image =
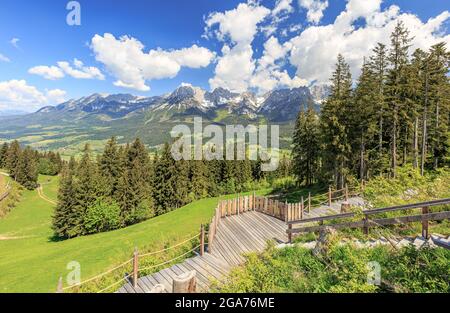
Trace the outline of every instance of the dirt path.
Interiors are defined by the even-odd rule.
[[[49,198],[44,194],[42,185],[40,185],[37,189],[37,190],[39,197],[48,202],[54,205],[57,205],[57,202]]]

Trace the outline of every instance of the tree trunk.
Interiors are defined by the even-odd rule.
[[[434,169],[437,169],[438,167],[439,160],[438,155],[438,146],[440,141],[439,130],[439,113],[440,115],[439,108],[439,101],[436,101],[435,123],[435,127],[434,150]]]
[[[364,162],[365,146],[363,135],[361,137],[361,146],[360,151],[361,149],[360,158],[360,179],[364,179],[364,170],[365,166]]]
[[[393,123],[392,140],[392,153],[391,158],[392,158],[391,162],[392,178],[396,177],[397,157],[397,111],[397,107],[395,104],[394,119]]]
[[[424,173],[424,167],[426,155],[427,132],[427,120],[428,100],[428,61],[427,59],[426,66],[426,71],[425,76],[426,74],[425,83],[425,99],[423,115],[423,122],[422,137],[421,158],[421,174],[423,177]]]
[[[418,168],[418,119],[419,121],[418,116],[416,116],[414,124],[413,145],[413,166],[414,168]]]

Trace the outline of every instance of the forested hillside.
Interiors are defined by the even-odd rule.
[[[331,94],[324,103],[320,115],[312,109],[300,112],[296,122],[293,152],[294,163],[293,167],[299,183],[305,182],[311,184],[320,181],[332,182],[339,190],[350,179],[367,179],[379,175],[386,175],[395,178],[399,167],[410,163],[415,168],[420,168],[422,175],[426,169],[435,169],[449,164],[450,135],[449,130],[450,98],[450,87],[448,73],[450,55],[443,42],[430,47],[427,52],[417,48],[411,57],[408,53],[412,36],[400,21],[391,35],[391,45],[387,47],[379,42],[371,55],[366,58],[356,85],[353,85],[349,67],[342,55],[338,56],[337,63],[331,80],[332,86]]]

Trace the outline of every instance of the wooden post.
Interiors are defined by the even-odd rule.
[[[366,214],[365,217],[363,219],[364,222],[363,231],[364,234],[367,235],[369,234],[369,227],[368,218]]]
[[[284,218],[287,223],[288,221],[288,215],[287,213],[288,209],[288,205],[287,200],[285,200],[284,213],[283,211],[284,215]]]
[[[422,217],[422,237],[426,239],[429,239],[429,233],[428,228],[429,224],[428,220],[425,219],[425,217]],[[428,214],[429,212],[429,207],[423,207],[422,210],[422,214]]]
[[[308,197],[308,214],[310,212],[311,208],[311,192],[309,192]]]
[[[252,210],[255,211],[256,209],[256,194],[257,193],[253,192],[253,203],[252,201],[253,205]]]
[[[300,219],[303,219],[304,203],[304,199],[302,195],[301,199],[300,212]]]
[[[332,190],[330,185],[328,193],[328,204],[331,208],[332,196]]]
[[[205,234],[205,229],[203,224],[201,224],[200,239],[200,255],[203,256],[204,254]]]
[[[58,281],[56,293],[63,293],[63,277],[61,276]]]
[[[133,287],[135,288],[137,287],[138,275],[138,256],[139,256],[137,247],[135,247],[133,258],[133,280],[132,278]]]
[[[181,274],[173,279],[173,293],[195,293],[196,291],[196,271],[195,270]]]
[[[348,186],[346,183],[345,188],[345,201],[348,201]]]
[[[292,233],[290,232],[292,229],[292,224],[289,224],[288,227],[288,231],[289,229],[288,234],[288,242],[291,243],[292,241]]]

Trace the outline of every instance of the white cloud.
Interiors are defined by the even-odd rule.
[[[354,78],[358,77],[364,56],[369,56],[376,43],[380,42],[389,45],[390,41],[390,35],[398,20],[402,21],[409,30],[412,37],[414,37],[412,49],[418,48],[427,49],[432,45],[440,41],[450,42],[450,35],[443,35],[441,31],[442,25],[450,16],[449,12],[445,11],[426,22],[422,22],[416,15],[408,13],[401,13],[398,6],[393,5],[382,11],[380,7],[381,0],[369,0],[363,1],[349,0],[345,9],[335,20],[333,24],[321,26],[310,26],[297,36],[291,39],[292,48],[289,59],[290,63],[297,68],[297,75],[311,82],[315,81],[322,82],[328,82],[335,63],[337,54],[341,53],[349,64]],[[364,26],[356,27],[352,24],[361,17],[366,22]]]
[[[18,45],[18,42],[21,40],[18,38],[13,38],[10,40],[10,44],[16,48],[16,49],[20,49]]]
[[[294,9],[292,5],[293,0],[277,0],[276,4],[273,10],[272,11],[272,15],[276,15],[283,14],[292,13]]]
[[[273,36],[264,44],[264,51],[262,57],[258,60],[258,64],[254,74],[250,81],[250,86],[257,89],[260,92],[266,92],[281,87],[295,88],[306,85],[307,82],[297,76],[291,78],[287,71],[282,69],[283,62],[278,62],[284,60],[287,54],[292,47],[290,42],[287,42],[282,45],[279,43],[278,39]]]
[[[55,80],[60,79],[68,75],[74,78],[79,79],[95,79],[104,80],[105,78],[99,69],[95,67],[88,67],[84,66],[83,62],[77,59],[74,59],[72,67],[69,62],[63,61],[57,62],[57,66],[48,66],[42,65],[33,67],[28,70],[28,73],[38,75],[50,80]]]
[[[10,59],[4,55],[0,53],[0,61],[3,62],[10,62]]]
[[[303,8],[307,10],[307,19],[310,23],[317,24],[319,23],[323,16],[323,12],[328,6],[328,2],[327,0],[323,1],[319,0],[299,0],[299,5]],[[367,1],[358,1],[361,3],[365,3]]]
[[[215,34],[219,40],[224,41],[228,38],[235,44],[241,44],[243,45],[250,44],[253,40],[257,32],[257,25],[265,19],[271,12],[269,9],[249,1],[248,3],[240,3],[235,9],[223,12],[215,12],[209,15],[205,22],[206,24],[205,32],[210,33],[213,26],[217,24],[219,29],[215,31]]]
[[[63,70],[56,66],[36,66],[30,69],[29,68],[28,73],[41,76],[45,78],[50,80],[54,80],[62,78],[65,76]]]
[[[66,91],[59,89],[54,89],[52,90],[48,90],[46,93],[48,102],[53,103],[61,103],[65,101],[67,93],[66,92]]]
[[[63,61],[57,62],[59,68],[63,70],[66,74],[74,78],[79,79],[95,79],[104,80],[105,78],[104,76],[98,68],[94,67],[85,67],[82,62],[76,59],[75,58],[74,63],[75,68],[71,66],[68,62]]]
[[[165,51],[161,49],[151,50],[148,53],[144,52],[144,45],[138,40],[132,37],[124,36],[117,39],[111,34],[106,33],[102,36],[97,34],[92,38],[91,47],[95,54],[96,60],[104,64],[110,73],[117,79],[113,84],[122,87],[135,89],[141,91],[147,91],[151,88],[145,83],[148,80],[168,78],[172,78],[176,76],[182,67],[198,68],[208,66],[214,57],[214,53],[205,48],[194,45],[189,48],[184,48],[179,50]]]
[[[64,101],[65,91],[59,89],[47,90],[44,92],[39,91],[35,86],[28,85],[25,80],[12,80],[0,82],[0,109],[21,109],[30,111],[46,105],[58,103]]]
[[[234,9],[221,13],[215,12],[206,19],[206,32],[210,37],[213,33],[219,40],[224,42],[221,55],[218,59],[213,78],[209,82],[211,89],[221,87],[240,92],[253,88],[260,92],[265,92],[278,87],[297,87],[305,83],[297,77],[291,78],[286,70],[282,70],[279,62],[286,58],[286,54],[290,49],[290,43],[281,45],[275,37],[271,36],[265,44],[262,57],[258,60],[254,60],[252,43],[258,31],[263,31],[267,35],[273,33],[276,29],[278,24],[285,16],[293,11],[292,1],[286,0],[279,0],[272,11],[252,1],[240,4]],[[261,23],[270,16],[269,25],[259,28]],[[217,24],[217,28],[214,32],[213,27]]]

